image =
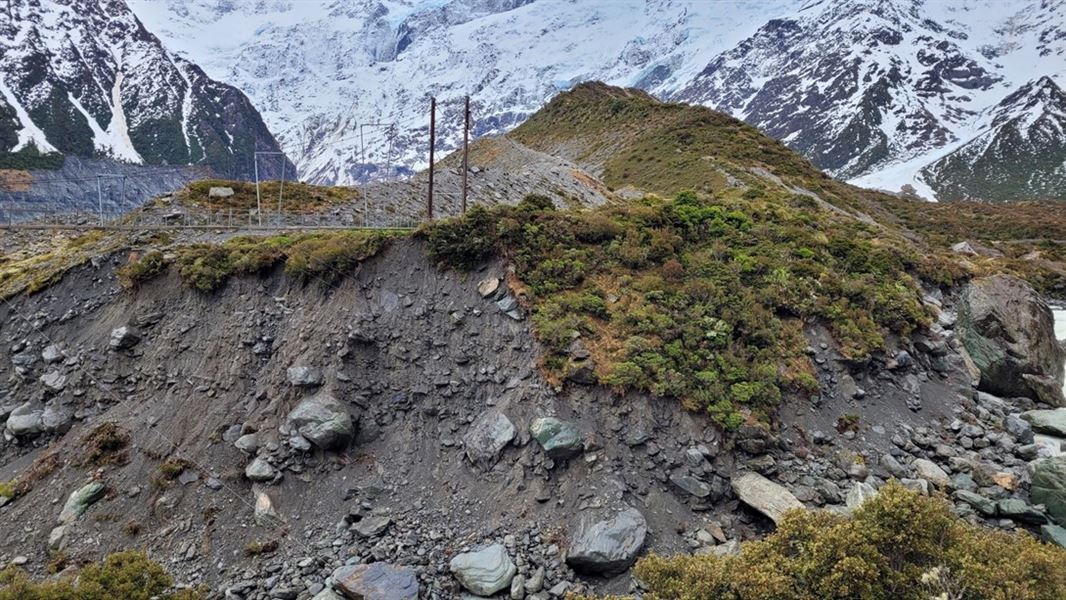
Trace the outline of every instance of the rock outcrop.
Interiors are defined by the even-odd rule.
[[[1025,396],[1056,406],[1066,405],[1062,390],[1066,352],[1055,337],[1053,316],[1049,307],[1036,291],[1022,280],[1011,276],[999,275],[973,280],[963,292],[960,304],[958,326],[961,341],[980,371],[980,389],[997,395],[1010,397]]]

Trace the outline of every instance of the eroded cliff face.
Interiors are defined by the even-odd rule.
[[[893,476],[921,489],[969,490],[991,500],[1027,499],[1026,466],[1044,450],[1032,444],[1032,431],[1010,430],[1011,416],[1033,403],[977,394],[955,337],[952,298],[927,298],[944,309],[934,328],[861,365],[843,361],[825,330],[813,325],[807,332],[823,393],[786,402],[771,428],[747,424],[729,441],[706,417],[684,411],[676,401],[580,385],[552,386],[537,370],[539,349],[522,308],[504,283],[506,265],[492,261],[469,275],[440,270],[428,261],[421,241],[400,239],[334,286],[293,281],[278,269],[257,277],[235,277],[211,295],[187,289],[173,270],[130,291],[118,286],[113,269],[128,260],[125,251],[76,268],[46,291],[3,302],[0,338],[8,357],[0,366],[6,385],[2,415],[7,433],[0,449],[0,480],[17,482],[18,495],[0,508],[1,561],[25,556],[27,568],[39,574],[60,550],[73,562],[127,547],[144,547],[182,581],[243,598],[309,598],[334,582],[331,576],[343,564],[382,562],[413,574],[423,597],[458,598],[461,588],[449,565],[457,554],[499,542],[516,568],[499,570],[523,594],[542,599],[569,589],[628,590],[632,578],[622,570],[637,552],[726,552],[772,527],[772,507],[802,504],[844,510]],[[597,531],[625,529],[599,563],[587,559]],[[351,436],[306,428],[309,413],[321,424],[351,423]],[[750,472],[777,484],[751,486]],[[62,510],[72,492],[80,491],[70,512]]]

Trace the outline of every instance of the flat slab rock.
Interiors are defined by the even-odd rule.
[[[417,600],[419,593],[419,584],[415,572],[408,568],[395,566],[382,562],[338,567],[332,574],[333,586],[343,597],[353,600]]]
[[[784,487],[754,472],[748,472],[733,478],[731,482],[732,489],[741,501],[771,519],[775,524],[779,523],[786,512],[792,509],[804,509],[805,507],[793,494]]]

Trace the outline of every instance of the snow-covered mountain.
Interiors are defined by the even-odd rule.
[[[384,128],[362,124],[396,123],[390,162],[412,168],[426,165],[430,95],[438,97],[438,139],[442,148],[454,148],[461,139],[461,104],[464,94],[472,97],[476,134],[499,132],[513,128],[560,91],[588,79],[664,91],[682,86],[720,51],[733,46],[771,16],[795,4],[795,0],[725,3],[698,0],[432,0],[418,1],[396,0],[130,0],[131,6],[152,30],[215,77],[235,84],[248,93],[305,177],[325,182],[349,182],[390,161],[390,146]],[[361,157],[361,132],[368,156]]]
[[[923,169],[921,176],[939,191],[939,196],[944,199],[1007,198],[1013,197],[1042,198],[1057,198],[1066,193],[1066,94],[1050,77],[1044,77],[1023,86],[983,115],[980,132],[960,147]]]
[[[685,87],[671,95],[676,99],[706,104],[726,110],[782,140],[834,175],[863,184],[894,189],[908,183],[932,196],[957,185],[944,175],[932,181],[922,169],[945,152],[971,140],[985,130],[983,113],[1032,79],[1044,76],[1066,77],[1066,3],[1059,1],[1021,2],[943,2],[919,0],[825,0],[802,7],[793,16],[771,20],[734,48],[718,56]],[[1005,198],[1006,189],[984,197]],[[974,162],[980,158],[971,152],[966,158]]]
[[[238,89],[209,78],[197,65],[168,51],[156,36],[145,29],[123,0],[10,0],[0,6],[0,151],[10,160],[20,158],[32,169],[34,154],[47,152],[149,165],[207,165],[220,174],[245,173],[254,150],[279,151],[278,144],[247,97]]]
[[[416,168],[426,165],[429,95],[439,100],[438,134],[442,149],[455,147],[460,139],[461,96],[473,96],[476,135],[511,129],[560,90],[587,79],[643,88],[660,97],[703,103],[732,113],[780,138],[832,173],[864,185],[896,190],[905,184],[930,197],[955,185],[925,169],[983,134],[988,112],[1030,82],[1045,76],[1062,86],[1066,81],[1066,0],[775,0],[767,2],[712,2],[690,0],[128,0],[139,17],[172,48],[204,68],[213,77],[236,85],[250,95],[306,179],[345,183],[391,167]],[[395,124],[391,137],[381,124]]]

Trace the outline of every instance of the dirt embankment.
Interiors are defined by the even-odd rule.
[[[576,573],[565,562],[585,519],[606,518],[635,506],[648,522],[644,552],[733,551],[732,541],[753,538],[771,525],[768,519],[740,503],[730,483],[736,473],[752,470],[779,482],[808,506],[842,506],[853,482],[881,483],[898,469],[920,479],[910,462],[940,450],[910,443],[916,436],[956,444],[949,422],[975,411],[969,378],[951,345],[928,337],[932,349],[855,365],[837,360],[832,341],[816,328],[809,332],[824,394],[788,403],[776,432],[746,427],[732,450],[708,419],[684,411],[673,401],[577,385],[555,390],[537,373],[537,344],[520,309],[513,311],[504,289],[486,298],[477,290],[480,280],[506,275],[503,264],[490,264],[471,276],[436,269],[418,241],[401,240],[334,287],[293,282],[278,271],[259,277],[234,278],[210,296],[184,288],[173,271],[132,291],[121,290],[112,274],[124,255],[77,269],[44,293],[3,304],[0,340],[9,353],[0,369],[7,384],[3,418],[40,414],[40,432],[9,435],[0,447],[0,480],[31,481],[22,495],[0,508],[1,563],[24,556],[28,568],[40,574],[57,557],[71,564],[121,548],[144,547],[184,583],[209,585],[221,598],[309,598],[323,589],[334,570],[346,562],[386,562],[414,569],[424,597],[453,598],[461,592],[448,563],[460,551],[501,542],[527,584],[521,594],[545,599],[582,586],[624,592],[632,585],[628,574],[607,578]],[[290,426],[287,417],[298,401],[324,393],[339,399],[355,423],[355,438],[340,451],[318,451]],[[549,456],[529,431],[534,419],[552,415],[577,428],[579,440],[567,458]],[[57,520],[69,495],[95,477],[107,493],[57,533]],[[84,436],[109,421],[131,436],[128,445],[94,458]],[[114,331],[132,327],[140,341]]]

